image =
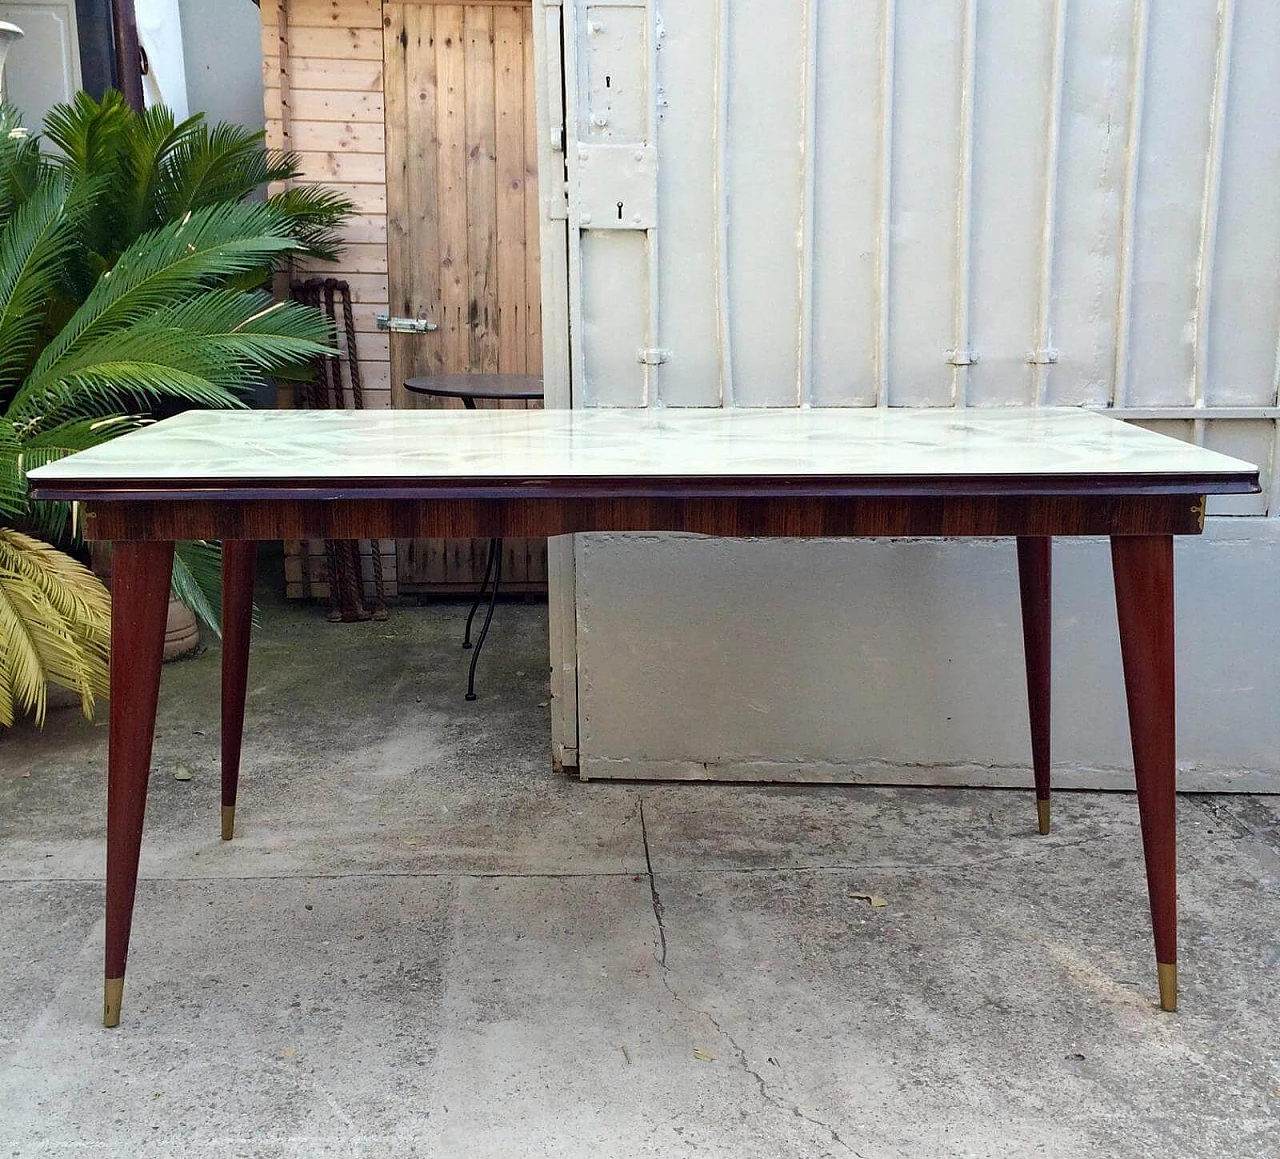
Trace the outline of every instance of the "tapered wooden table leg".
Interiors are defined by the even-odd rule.
[[[234,832],[234,822],[240,766],[252,616],[252,602],[258,544],[254,541],[224,541],[222,570],[223,632],[221,707],[221,835],[223,840],[231,840]]]
[[[1138,798],[1155,945],[1161,1008],[1169,1012],[1177,1009],[1175,776],[1176,772],[1173,544],[1171,536],[1113,537],[1111,541],[1121,646]]]
[[[1034,777],[1039,831],[1042,835],[1050,832],[1050,806],[1051,784],[1050,759],[1051,651],[1051,537],[1018,537],[1017,547]]]
[[[119,1022],[134,902],[165,633],[173,551],[172,542],[123,542],[114,544],[112,563],[111,685],[108,770],[104,1024],[114,1028]]]

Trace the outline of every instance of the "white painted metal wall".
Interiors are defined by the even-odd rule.
[[[596,4],[564,0],[563,9],[571,351],[574,405],[725,406],[1020,406],[1042,404],[1100,407],[1260,463],[1265,493],[1214,501],[1217,516],[1280,516],[1278,357],[1280,343],[1280,5],[1273,0],[637,0]],[[713,597],[719,574],[761,575],[755,607],[776,622],[801,624],[837,590],[839,576],[814,571],[805,545],[784,545],[788,567],[761,564],[768,545],[730,544],[708,556],[667,542],[619,575],[618,541],[578,540],[576,614],[579,720],[613,723],[585,729],[580,760],[587,775],[606,775],[612,761],[652,756],[625,721],[641,717],[663,750],[651,767],[705,764],[708,775],[735,775],[746,759],[781,760],[727,672],[710,686],[661,658],[715,654],[714,621],[689,634],[687,611]],[[1274,520],[1234,519],[1228,540],[1257,539],[1248,563],[1207,543],[1197,572],[1210,587],[1280,589]],[[923,620],[953,615],[1009,571],[1011,552],[991,548],[988,563],[915,610]],[[814,723],[803,763],[867,757],[864,722],[842,717]],[[692,698],[730,723],[733,757],[700,750],[725,739],[693,732],[675,752],[666,707]],[[928,754],[930,762],[988,765],[1026,731],[1013,709],[1007,735]],[[1224,766],[1249,764],[1203,720],[1182,750]],[[845,544],[827,563],[859,569],[865,589],[890,580],[878,556]],[[1280,606],[1271,594],[1250,630],[1280,641]],[[1239,661],[1208,642],[1209,673]],[[1280,706],[1280,677],[1271,666],[1263,700]],[[854,623],[879,601],[855,599],[843,610]],[[1087,669],[1061,678],[1090,689],[1101,677]],[[889,745],[884,760],[915,761],[911,746]],[[672,689],[637,686],[656,665]],[[1263,764],[1280,775],[1279,733]],[[626,607],[644,632],[629,632],[615,612]],[[854,679],[836,667],[814,674],[821,681]],[[683,624],[677,640],[661,630],[662,622]],[[568,750],[574,742],[570,720],[559,726]]]

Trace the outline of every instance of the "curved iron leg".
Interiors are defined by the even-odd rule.
[[[492,548],[494,559],[494,573],[490,601],[484,621],[474,649],[469,668],[468,685],[466,700],[473,702],[476,698],[474,686],[476,667],[487,636],[494,612],[501,582],[502,568],[502,540],[495,540]]]
[[[502,540],[498,538],[490,538],[485,569],[482,583],[477,591],[467,618],[464,634],[463,649],[472,648],[471,631],[475,615],[484,597],[489,584],[495,561],[500,556],[502,549]]]

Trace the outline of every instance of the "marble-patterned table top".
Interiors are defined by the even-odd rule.
[[[913,409],[673,409],[310,411],[188,412],[31,472],[35,484],[70,491],[75,483],[131,480],[175,487],[201,482],[230,487],[249,482],[327,481],[548,480],[738,477],[962,478],[966,477],[1205,476],[1208,490],[1240,490],[1257,469],[1247,462],[1079,409],[935,410]]]

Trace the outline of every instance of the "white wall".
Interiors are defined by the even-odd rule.
[[[1179,545],[1182,678],[1181,758],[1209,779],[1260,769],[1280,789],[1280,588],[1277,361],[1280,302],[1280,5],[1271,0],[699,0],[595,5],[565,0],[571,305],[575,405],[1096,406],[1259,463],[1265,493],[1213,502],[1207,539]],[[877,775],[934,778],[916,765],[977,769],[1029,763],[1011,546],[749,543],[584,536],[576,544],[578,682],[577,755],[585,775],[858,776],[854,763],[882,762]],[[1098,545],[1059,545],[1056,760],[1104,784],[1128,761],[1108,569]],[[585,155],[602,144],[657,149],[656,214],[641,230],[582,220],[594,191]],[[640,365],[636,349],[665,350],[661,364]]]
[[[249,0],[179,0],[186,68],[188,102],[191,112],[204,111],[211,122],[226,121],[261,130],[264,124],[261,30],[261,17],[258,8]]]

